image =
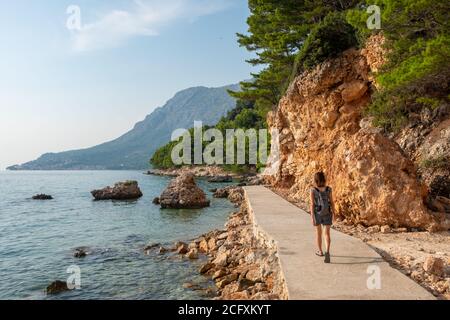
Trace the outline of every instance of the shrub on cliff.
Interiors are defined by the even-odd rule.
[[[347,20],[357,29],[362,40],[372,33],[366,26],[368,14],[365,10],[366,6],[370,4],[378,5],[381,10],[382,33],[387,37],[386,45],[389,50],[388,61],[376,77],[381,86],[381,90],[375,94],[372,104],[368,108],[367,113],[375,117],[375,125],[383,127],[389,132],[398,129],[408,122],[410,114],[419,112],[424,108],[435,109],[450,102],[448,96],[450,73],[450,21],[450,3],[446,0],[401,0],[372,0],[362,5],[362,10],[350,10],[347,14]]]
[[[295,63],[295,58],[309,37],[312,30],[332,12],[342,12],[357,5],[361,1],[355,0],[325,1],[279,0],[248,0],[250,15],[247,21],[249,28],[247,34],[238,34],[238,43],[249,51],[255,53],[255,57],[247,61],[254,66],[263,66],[257,73],[252,74],[253,80],[241,82],[242,91],[232,93],[235,97],[255,102],[255,108],[265,114],[274,107],[285,92]],[[321,44],[325,42],[318,43],[312,40],[309,46],[311,51],[308,51],[308,66],[317,61],[321,61],[323,55],[327,55],[340,50],[341,43],[333,41],[330,37],[327,48],[322,48]],[[314,54],[314,49],[320,49],[321,53]]]
[[[296,67],[294,71],[296,75],[300,73],[302,69],[310,69],[329,58],[334,57],[346,50],[357,45],[356,30],[348,23],[346,21],[343,15],[339,13],[331,13],[311,31],[310,35],[309,35],[296,58]]]

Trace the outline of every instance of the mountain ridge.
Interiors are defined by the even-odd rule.
[[[91,147],[55,153],[45,153],[35,160],[19,165],[10,166],[6,170],[120,170],[147,169],[149,160],[155,150],[170,140],[172,131],[179,128],[191,128],[195,121],[201,121],[208,126],[214,124],[230,110],[235,107],[235,100],[228,94],[228,90],[239,90],[239,85],[233,84],[220,87],[212,87],[198,86],[185,89],[178,92],[162,106],[157,108],[142,120],[136,123],[131,130],[113,140]]]

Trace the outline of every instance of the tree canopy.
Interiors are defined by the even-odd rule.
[[[333,1],[273,0],[249,0],[249,7],[251,14],[247,21],[249,28],[247,34],[238,34],[238,43],[250,51],[255,53],[255,58],[248,60],[251,65],[263,67],[259,73],[252,74],[253,80],[240,83],[243,91],[231,93],[237,98],[254,101],[257,109],[263,115],[269,110],[276,105],[287,87],[296,61],[296,57],[314,28],[328,15],[332,13],[344,11],[355,6],[360,1],[350,0]]]

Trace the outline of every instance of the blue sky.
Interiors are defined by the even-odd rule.
[[[248,13],[247,0],[57,0],[18,0],[12,1],[0,0],[0,151],[0,168],[34,159],[43,153],[88,147],[117,137],[130,129],[136,122],[141,120],[155,108],[162,105],[178,91],[193,86],[203,85],[210,87],[235,83],[248,78],[253,70],[245,61],[251,55],[237,45],[235,33],[247,31],[246,20]],[[71,4],[80,7],[81,30],[68,30],[67,21],[71,16],[66,11]]]

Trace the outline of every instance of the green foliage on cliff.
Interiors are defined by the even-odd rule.
[[[436,169],[448,169],[450,166],[450,157],[447,155],[441,155],[434,158],[430,158],[426,159],[421,162],[421,166],[425,168],[438,170]]]
[[[256,57],[248,61],[251,65],[264,67],[261,71],[252,75],[254,80],[241,83],[242,91],[232,94],[236,97],[255,102],[255,108],[264,114],[276,105],[288,86],[294,70],[299,73],[298,67],[305,65],[310,67],[339,52],[348,44],[348,26],[341,20],[336,19],[336,12],[342,12],[357,5],[359,1],[353,0],[329,1],[277,0],[249,0],[249,7],[251,14],[247,21],[249,28],[247,34],[238,34],[238,41],[240,45],[250,51],[255,53]],[[333,30],[333,25],[339,29]]]
[[[357,41],[355,29],[349,24],[347,22],[342,14],[338,13],[330,13],[318,24],[314,27],[296,57],[297,69],[293,69],[297,75],[304,69],[310,69],[329,58],[334,57],[346,50],[357,45]]]
[[[375,117],[375,124],[390,131],[398,129],[409,121],[409,115],[418,112],[424,108],[434,109],[449,103],[448,95],[450,74],[450,3],[446,0],[378,0],[366,2],[368,4],[375,4],[381,8],[382,33],[388,38],[386,45],[389,50],[388,61],[376,77],[381,86],[381,90],[374,95],[373,101],[366,112]],[[362,40],[371,34],[365,24],[368,14],[363,10],[352,10],[347,13],[347,20],[359,30],[359,35]],[[364,1],[362,7],[365,8]]]
[[[172,150],[178,142],[179,141],[172,141],[156,150],[151,159],[150,162],[153,166],[157,168],[164,169],[175,167],[175,166],[172,160],[171,155]]]

